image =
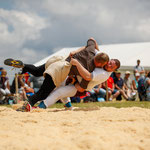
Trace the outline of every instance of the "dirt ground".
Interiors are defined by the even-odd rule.
[[[65,111],[62,109],[50,109],[44,110],[38,109],[31,112],[18,112],[10,108],[4,107],[0,107],[0,150],[150,150],[150,109],[139,108],[135,107],[129,108],[123,108],[119,109],[110,107],[103,107],[95,110],[75,109],[79,111]]]

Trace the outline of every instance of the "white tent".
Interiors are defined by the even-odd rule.
[[[124,69],[133,70],[133,68],[136,64],[138,58],[139,59],[141,60],[141,65],[145,67],[143,68],[150,70],[150,42],[145,42],[143,43],[139,43],[121,44],[117,44],[103,45],[99,45],[100,51],[104,52],[108,54],[110,58],[116,58],[120,60],[121,64],[121,70],[126,70]],[[75,47],[71,48],[64,48],[49,56],[34,64],[37,66],[40,65],[44,63],[51,57],[55,55],[63,56],[64,55],[69,55],[70,52],[75,50],[79,48],[80,47]]]

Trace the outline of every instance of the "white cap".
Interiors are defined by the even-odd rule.
[[[135,72],[135,76],[139,76],[141,75],[137,72],[136,74]]]
[[[125,74],[130,74],[130,71],[126,71]]]

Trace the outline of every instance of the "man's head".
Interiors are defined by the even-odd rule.
[[[115,73],[117,78],[120,78],[121,76],[121,72],[120,71],[116,71]]]
[[[127,78],[128,79],[130,75],[130,71],[126,71],[125,74],[125,78]]]
[[[141,74],[137,72],[136,74],[135,72],[135,78],[138,79],[139,79],[140,75]]]
[[[104,67],[105,70],[109,72],[113,72],[119,68],[120,68],[120,61],[117,59],[111,59]]]
[[[140,60],[138,58],[137,63],[138,67],[140,64]]]
[[[7,74],[7,71],[4,69],[1,70],[1,74],[4,78]]]
[[[103,68],[108,62],[109,60],[109,56],[105,53],[101,53],[103,52],[99,53],[94,57],[94,62],[95,66],[99,68]]]

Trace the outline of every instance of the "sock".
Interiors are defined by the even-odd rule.
[[[69,102],[64,105],[69,108],[70,107],[72,107],[71,102]]]
[[[37,106],[40,108],[46,109],[46,106],[43,101]]]

